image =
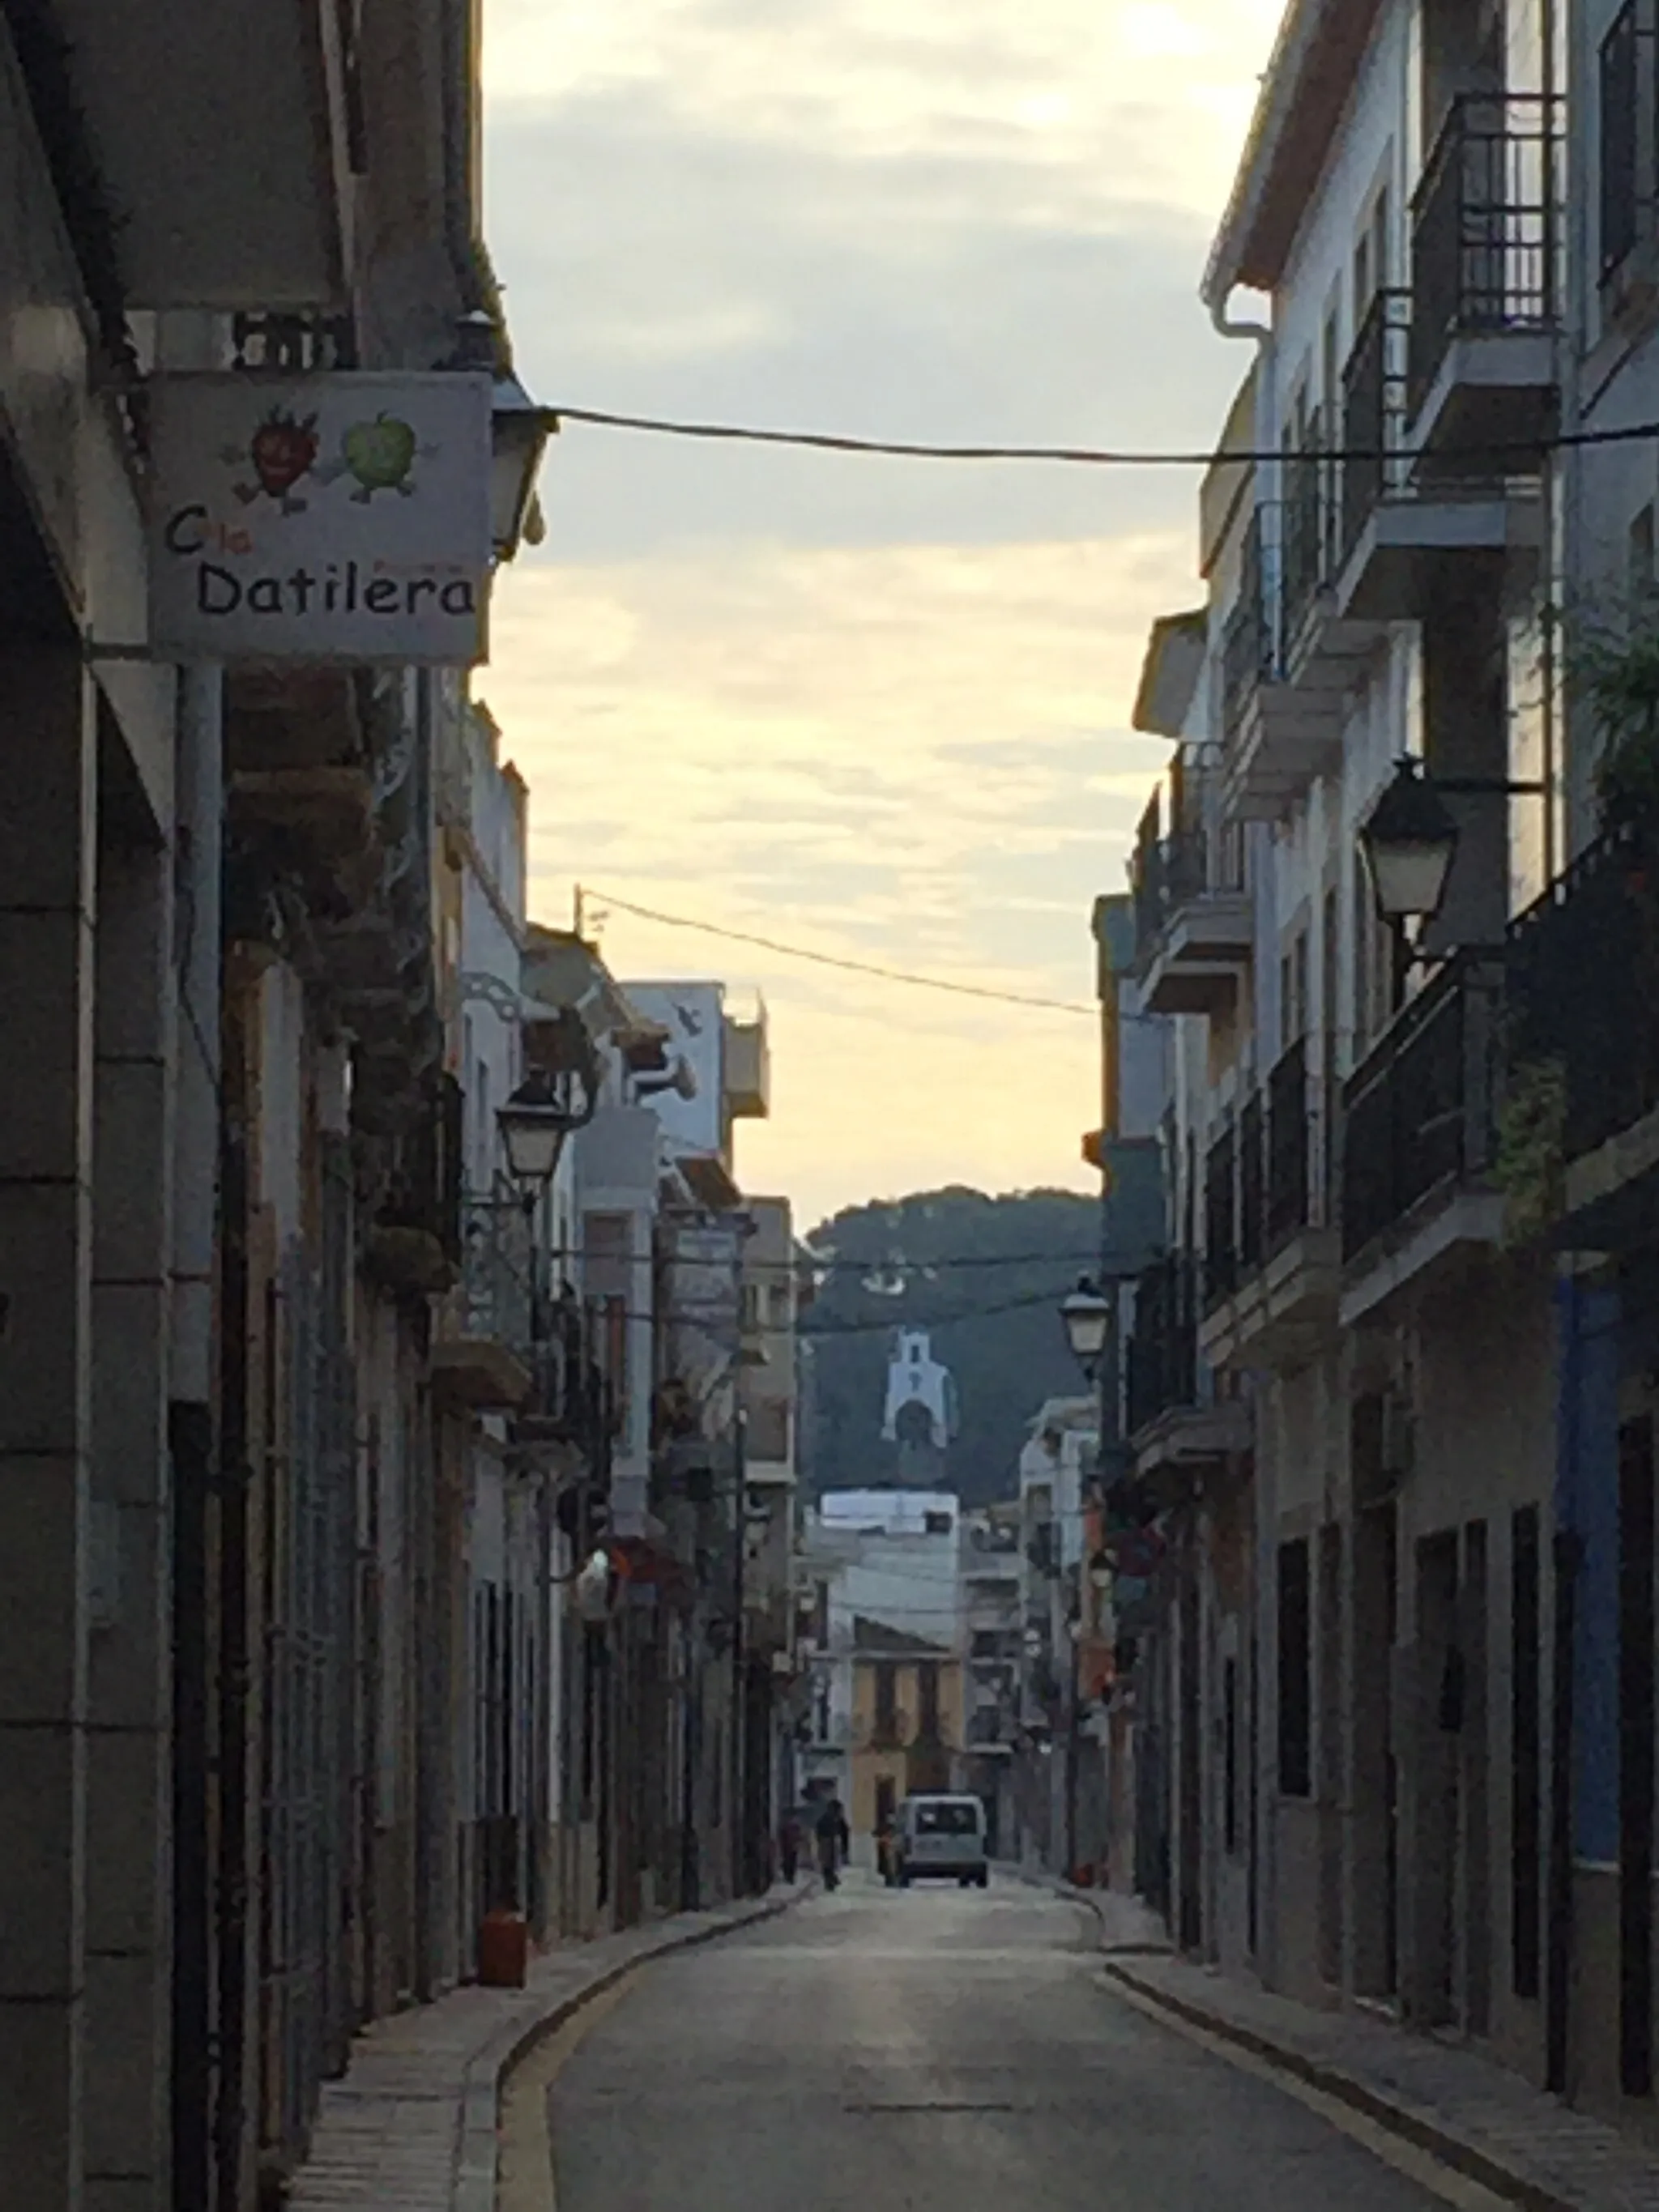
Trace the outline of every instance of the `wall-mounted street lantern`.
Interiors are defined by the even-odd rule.
[[[1423,774],[1421,763],[1407,755],[1398,762],[1394,778],[1379,797],[1357,832],[1379,914],[1398,930],[1431,921],[1442,907],[1460,831],[1435,784]]]
[[[535,403],[505,361],[505,341],[495,315],[479,307],[459,318],[457,344],[449,366],[460,370],[490,372],[493,377],[489,511],[493,546],[497,561],[512,560],[522,543],[539,544],[544,530],[535,496],[538,477],[547,439],[560,428],[556,412]]]
[[[556,1015],[526,1024],[526,1052],[532,1065],[525,1079],[496,1113],[510,1173],[531,1204],[555,1176],[568,1137],[592,1120],[599,1102],[602,1076],[598,1054],[585,1024],[574,1008],[562,1008]]]
[[[511,372],[497,379],[492,393],[490,508],[492,539],[498,561],[513,559],[521,543],[539,544],[544,530],[534,495],[547,440],[559,428],[556,413],[535,403]]]
[[[1093,1376],[1106,1350],[1112,1314],[1111,1304],[1093,1283],[1085,1278],[1061,1304],[1060,1313],[1070,1349],[1086,1375]]]

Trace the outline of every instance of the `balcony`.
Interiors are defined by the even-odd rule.
[[[1543,1079],[1547,1085],[1538,1157],[1515,1162],[1509,1181],[1511,1207],[1562,1249],[1617,1253],[1659,1241],[1659,939],[1652,905],[1659,863],[1659,829],[1631,822],[1600,837],[1509,931],[1512,1107]]]
[[[434,1387],[449,1405],[477,1411],[516,1411],[526,1406],[533,1387],[532,1221],[518,1198],[474,1198],[465,1200],[462,1213],[461,1275],[432,1352]]]
[[[1471,465],[1454,476],[1421,467],[1421,443],[1411,427],[1411,370],[1416,326],[1412,294],[1390,289],[1378,293],[1364,319],[1343,373],[1343,459],[1336,495],[1330,605],[1333,619],[1352,626],[1418,619],[1449,590],[1462,595],[1481,568],[1489,572],[1492,591],[1531,581],[1537,571],[1542,540],[1536,475],[1489,453],[1482,467]]]
[[[1496,1158],[1496,1126],[1503,1068],[1504,969],[1500,955],[1468,951],[1454,956],[1405,1007],[1344,1088],[1340,1239],[1345,1270],[1340,1320],[1345,1327],[1382,1316],[1401,1291],[1427,1272],[1456,1267],[1501,1241],[1504,1204],[1488,1180]]]
[[[769,1114],[770,1088],[770,1062],[767,1019],[763,1009],[751,1020],[739,1020],[729,1015],[724,1017],[724,1089],[726,1109],[734,1118],[766,1118]]]
[[[1339,495],[1343,465],[1334,455],[1340,424],[1322,410],[1309,426],[1304,449],[1287,457],[1283,470],[1284,507],[1283,659],[1287,681],[1303,702],[1316,769],[1328,764],[1340,745],[1348,700],[1382,633],[1377,623],[1338,613],[1333,588],[1339,553]]]
[[[1243,1406],[1213,1402],[1200,1371],[1197,1336],[1198,1262],[1190,1252],[1175,1250],[1141,1273],[1135,1290],[1133,1328],[1127,1348],[1127,1422],[1136,1476],[1143,1481],[1210,1467],[1249,1446],[1248,1415]]]
[[[966,1748],[969,1753],[978,1755],[1012,1754],[1013,1736],[1018,1724],[1012,1712],[980,1710],[970,1715],[968,1726]]]
[[[1322,558],[1328,525],[1317,507],[1327,465],[1316,458],[1305,471],[1289,471],[1294,500],[1281,516],[1259,506],[1251,519],[1241,555],[1238,588],[1222,635],[1223,808],[1237,819],[1277,818],[1287,802],[1328,768],[1340,741],[1340,690],[1322,661],[1292,666],[1286,652],[1293,638],[1287,610],[1305,599],[1310,573]],[[1282,521],[1282,543],[1272,543],[1272,526]]]
[[[1138,967],[1146,1011],[1158,1014],[1231,1015],[1252,955],[1253,922],[1250,902],[1238,872],[1224,860],[1221,841],[1198,830],[1182,830],[1163,840],[1146,840],[1136,851],[1133,879]]]
[[[1551,435],[1557,418],[1555,343],[1559,319],[1559,260],[1557,213],[1565,168],[1559,101],[1543,94],[1468,94],[1455,100],[1426,162],[1412,207],[1412,305],[1407,395],[1413,439],[1427,467],[1489,466],[1493,447],[1510,447],[1520,457]]]
[[[1304,1039],[1291,1046],[1210,1153],[1206,1191],[1206,1225],[1210,1244],[1206,1305],[1199,1332],[1199,1350],[1206,1364],[1218,1371],[1288,1368],[1304,1364],[1329,1339],[1336,1326],[1340,1247],[1329,1200],[1328,1164],[1332,1143],[1328,1083],[1310,1065]]]

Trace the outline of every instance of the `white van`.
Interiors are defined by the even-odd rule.
[[[985,1811],[981,1801],[969,1795],[911,1796],[900,1806],[895,1840],[896,1875],[900,1887],[922,1878],[957,1879],[962,1887],[988,1885]]]

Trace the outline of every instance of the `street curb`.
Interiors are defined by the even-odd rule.
[[[1105,1909],[1100,1901],[1100,1893],[1081,1887],[1056,1876],[1010,1865],[1005,1869],[1028,1886],[1058,1896],[1064,1900],[1086,1908],[1093,1914],[1102,1938],[1097,1948],[1104,1959],[1138,1957],[1174,1957],[1178,1955],[1170,1939],[1115,1942],[1107,1940]]]
[[[1453,2134],[1405,2105],[1382,2094],[1353,2075],[1193,2001],[1168,1992],[1108,1957],[1103,1972],[1153,2011],[1161,2011],[1243,2049],[1272,2066],[1334,2098],[1510,2203],[1527,2208],[1527,2212],[1578,2212],[1573,2202],[1505,2166],[1464,2138]]]
[[[812,1893],[815,1885],[807,1882],[789,1897],[758,1903],[752,1911],[683,1933],[670,1934],[600,1972],[593,1979],[533,2019],[503,2028],[466,2069],[453,2201],[453,2212],[495,2212],[498,2182],[501,2096],[507,2077],[542,2041],[558,2032],[577,2013],[643,1966],[749,1929],[779,1917]]]

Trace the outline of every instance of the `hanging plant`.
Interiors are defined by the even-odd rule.
[[[1526,1244],[1539,1237],[1559,1218],[1563,1206],[1568,1082],[1564,1061],[1554,1057],[1519,1062],[1513,1066],[1498,1121],[1494,1181],[1505,1200],[1504,1242],[1510,1246]]]
[[[1659,603],[1647,592],[1620,617],[1589,619],[1579,630],[1571,657],[1572,674],[1600,743],[1593,781],[1603,827],[1610,830],[1627,822],[1659,822]]]

